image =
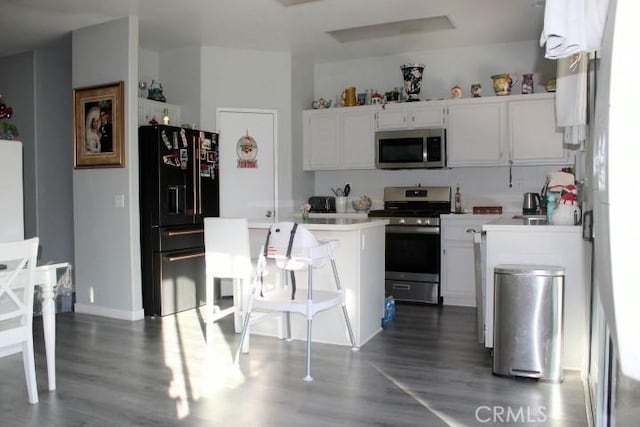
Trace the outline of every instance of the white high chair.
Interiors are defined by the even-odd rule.
[[[229,218],[209,217],[204,219],[206,278],[207,330],[213,323],[233,313],[236,332],[240,332],[240,326],[242,322],[242,309],[246,294],[249,288],[249,283],[253,275],[253,268],[250,255],[249,233],[247,219],[243,218]],[[222,310],[215,299],[215,279],[233,279],[233,305]]]
[[[340,283],[333,254],[336,242],[319,242],[308,229],[291,222],[280,222],[271,226],[268,232],[267,239],[261,250],[257,268],[256,278],[252,283],[239,344],[235,358],[236,364],[249,334],[250,325],[263,319],[251,317],[253,310],[280,312],[286,313],[286,337],[291,340],[290,313],[299,313],[305,316],[307,321],[307,348],[305,381],[312,381],[311,366],[312,321],[315,313],[336,307],[342,308],[349,337],[353,350],[357,350],[351,325],[345,303],[344,293]],[[329,261],[331,265],[337,290],[318,290],[313,288],[313,269],[325,265]],[[282,286],[269,289],[262,284],[262,277],[269,262],[290,276],[291,286]],[[307,289],[297,289],[294,271],[307,269]]]
[[[3,267],[0,271],[0,358],[21,352],[22,354],[29,403],[33,404],[38,403],[38,397],[35,367],[32,324],[33,316],[33,304],[35,281],[34,273],[37,260],[38,238],[33,238],[28,240],[12,242],[0,243],[0,263]]]

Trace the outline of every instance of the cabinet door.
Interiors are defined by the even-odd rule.
[[[443,270],[442,275],[444,279],[442,285],[443,305],[476,306],[476,291],[473,243],[466,241],[446,241],[443,246],[443,255],[442,260]]]
[[[341,149],[341,167],[344,169],[375,169],[374,158],[374,110],[367,107],[362,108],[342,109],[339,113],[339,137]]]
[[[563,148],[563,133],[555,124],[555,103],[553,97],[545,97],[545,99],[535,99],[509,102],[508,109],[511,159],[516,164],[567,164],[569,160],[568,152]]]
[[[407,108],[405,104],[387,104],[379,108],[376,114],[376,130],[384,130],[407,129],[409,125],[407,119]]]
[[[426,105],[422,103],[412,103],[408,105],[409,126],[413,128],[425,128],[440,127],[444,126],[444,104],[432,104],[430,103]]]
[[[162,124],[164,112],[165,108],[168,112],[169,118],[169,124],[176,126],[180,126],[180,116],[181,110],[180,106],[161,102],[142,98],[138,98],[138,125],[147,125],[154,121],[157,123]]]
[[[505,165],[509,162],[504,150],[505,136],[505,104],[502,100],[480,101],[457,101],[449,104],[447,134],[448,166],[486,166]]]
[[[340,150],[338,136],[338,120],[337,109],[330,109],[332,110],[303,111],[303,146],[304,170],[325,170],[338,169],[340,166]]]

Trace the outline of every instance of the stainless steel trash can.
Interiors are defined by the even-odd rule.
[[[493,373],[500,375],[528,377],[557,382],[563,379],[562,366],[563,296],[565,270],[561,267],[544,265],[499,265],[494,268],[494,330]]]

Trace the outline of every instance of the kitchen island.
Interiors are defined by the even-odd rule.
[[[511,215],[505,215],[483,226],[482,230],[486,232],[485,289],[485,346],[492,348],[494,340],[494,298],[494,269],[496,265],[511,264],[553,265],[563,267],[565,271],[563,319],[563,369],[581,370],[584,376],[586,369],[588,310],[587,303],[588,299],[587,282],[589,267],[585,261],[585,243],[582,239],[582,230],[580,226],[548,225],[525,225],[522,219],[515,218]]]
[[[303,222],[300,217],[292,217],[280,221],[295,221],[313,233],[318,240],[337,240],[339,244],[334,254],[340,282],[345,292],[346,303],[357,346],[362,346],[381,330],[381,319],[383,315],[384,296],[384,259],[385,226],[389,221],[364,217],[313,217]],[[317,314],[314,318],[312,340],[318,342],[342,345],[350,345],[347,330],[341,310],[332,309]],[[251,252],[257,254],[266,237],[266,231],[273,223],[266,219],[249,220]],[[328,263],[314,271],[314,289],[335,289],[331,267]],[[279,336],[280,327],[277,321],[266,321],[255,325],[251,329],[252,333]],[[306,322],[302,316],[294,315],[291,319],[292,335],[294,339],[306,340]],[[295,276],[299,287],[306,287],[306,273],[301,272]]]

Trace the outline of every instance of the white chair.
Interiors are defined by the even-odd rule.
[[[253,271],[250,254],[250,248],[248,226],[247,220],[243,218],[226,218],[210,217],[204,219],[206,278],[207,330],[209,332],[209,325],[233,313],[236,332],[240,332],[240,327],[242,323],[242,306],[249,288],[248,284],[252,277]],[[220,308],[215,299],[215,279],[233,279],[233,305],[224,309]],[[210,336],[207,331],[208,342]]]
[[[37,260],[38,238],[34,238],[27,240],[14,242],[0,243],[0,263],[2,267],[0,271],[0,358],[17,353],[22,353],[29,402],[33,404],[38,403],[38,398],[35,368],[32,325],[33,315],[34,273]]]
[[[335,242],[320,242],[305,228],[295,223],[281,222],[271,226],[268,232],[266,241],[261,250],[256,277],[250,292],[242,330],[240,343],[235,358],[237,363],[252,324],[263,319],[262,317],[254,318],[252,314],[253,310],[263,311],[282,312],[286,313],[286,337],[291,340],[290,313],[298,313],[305,316],[307,323],[307,340],[306,371],[305,381],[312,381],[311,366],[312,321],[315,313],[336,307],[341,307],[344,315],[345,323],[353,350],[357,350],[351,325],[345,303],[344,294],[339,279],[333,253]],[[331,264],[336,290],[318,290],[313,288],[313,269],[324,266],[328,260]],[[272,264],[285,273],[285,279],[290,278],[290,286],[278,286],[270,288],[263,286],[263,278],[268,264]],[[307,289],[298,289],[296,285],[295,271],[307,269]]]

